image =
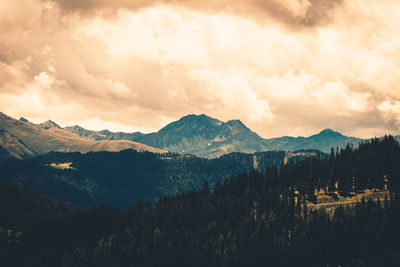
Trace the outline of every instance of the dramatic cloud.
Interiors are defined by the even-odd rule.
[[[382,111],[384,119],[387,121],[394,121],[396,125],[396,126],[400,127],[400,101],[396,101],[393,103],[392,103],[388,101],[384,101],[378,105],[378,109],[381,111]]]
[[[223,0],[125,0],[88,0],[84,1],[78,0],[52,0],[52,3],[56,3],[60,7],[63,12],[71,13],[77,13],[84,16],[93,16],[94,14],[106,16],[112,15],[117,11],[121,9],[126,9],[132,11],[136,11],[145,8],[160,5],[179,6],[211,14],[220,13],[224,13],[238,15],[250,18],[254,18],[260,21],[265,21],[272,18],[291,26],[313,26],[326,23],[330,20],[333,11],[337,6],[342,4],[343,0],[245,0],[241,1]]]
[[[15,117],[23,116],[35,122],[51,119],[63,125],[79,124],[88,128],[130,131],[152,131],[187,114],[207,114],[222,120],[239,119],[264,137],[287,135],[308,135],[328,127],[356,136],[367,137],[389,133],[398,134],[400,125],[400,33],[400,3],[395,0],[356,0],[350,1],[340,0],[247,0],[243,1],[213,0],[152,1],[108,0],[0,0],[0,111]]]

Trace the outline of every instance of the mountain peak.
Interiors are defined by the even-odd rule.
[[[245,125],[240,121],[242,120],[236,119],[232,119],[234,120],[230,120],[225,123],[230,124],[242,124]]]
[[[192,127],[196,125],[213,126],[222,124],[223,122],[208,116],[204,114],[197,115],[195,114],[190,114],[180,118],[180,119],[171,123],[165,127],[163,128],[169,128],[169,126],[175,126],[179,125],[184,126],[182,125],[187,125]]]
[[[63,128],[58,125],[58,124],[51,120],[46,120],[48,121],[39,124],[40,127],[44,129],[56,128],[61,129]]]
[[[329,128],[322,130],[319,134],[319,135],[323,135],[338,136],[342,136],[342,134],[333,130]]]
[[[29,122],[26,118],[22,117],[18,120],[24,122]]]
[[[204,114],[199,115],[191,114],[183,117],[178,120],[171,123],[166,126],[159,131],[164,133],[168,132],[170,133],[174,132],[175,134],[184,132],[190,135],[195,134],[195,131],[201,130],[208,131],[213,128],[222,124],[222,122],[216,119],[210,117]]]
[[[215,121],[213,120],[217,121],[217,120],[204,114],[197,115],[195,114],[191,114],[184,116],[177,121],[197,120],[201,121],[204,120],[208,120]]]

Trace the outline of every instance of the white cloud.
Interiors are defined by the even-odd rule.
[[[46,71],[44,71],[34,77],[35,86],[37,86],[44,89],[50,89],[51,87],[54,83],[54,77],[50,76]]]
[[[255,91],[251,87],[246,79],[238,74],[229,73],[208,69],[198,69],[196,70],[192,70],[192,76],[204,84],[206,89],[208,90],[209,101],[214,112],[222,113],[227,110],[227,113],[224,117],[229,116],[240,118],[242,118],[251,122],[256,121],[260,122],[273,120],[274,116],[267,100],[259,98]]]
[[[109,79],[106,80],[107,86],[107,87],[111,95],[118,97],[127,97],[131,94],[131,90],[123,83],[118,81],[114,81]]]
[[[365,112],[370,109],[369,102],[371,95],[367,92],[352,92],[343,81],[324,81],[314,76],[303,71],[296,75],[293,71],[289,71],[283,76],[272,75],[267,77],[261,77],[258,86],[263,88],[264,94],[277,102],[283,102],[301,107],[306,106],[312,107],[325,113],[329,113],[335,116],[339,115],[344,116],[353,116],[352,112]],[[318,114],[313,115],[318,117]]]
[[[396,101],[392,102],[388,101],[383,101],[377,106],[378,110],[382,112],[383,118],[387,121],[394,120],[396,121],[396,125],[400,128],[400,101]]]
[[[203,35],[205,28],[195,20],[186,18],[194,12],[186,10],[178,12],[165,7],[158,7],[156,8],[149,8],[139,13],[133,13],[126,11],[120,11],[117,21],[108,21],[97,17],[87,24],[81,25],[75,30],[74,38],[84,43],[89,39],[99,44],[103,43],[105,47],[105,51],[112,57],[123,58],[133,55],[161,63],[178,62],[185,64],[202,62],[206,59],[205,55]]]

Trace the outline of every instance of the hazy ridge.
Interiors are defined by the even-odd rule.
[[[65,130],[54,127],[48,128],[47,130],[33,123],[14,119],[0,112],[0,146],[11,156],[17,158],[23,158],[41,155],[52,151],[67,152],[72,152],[76,151],[84,153],[92,151],[119,151],[127,149],[133,149],[139,151],[148,151],[156,153],[164,153],[166,151],[128,140],[104,141],[96,141],[84,139],[77,135]]]

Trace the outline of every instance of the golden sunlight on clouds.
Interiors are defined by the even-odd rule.
[[[245,115],[244,119],[250,122],[254,121],[261,122],[268,122],[272,120],[274,116],[268,103],[265,99],[260,99],[253,89],[250,86],[246,78],[243,77],[239,74],[225,73],[208,69],[199,69],[192,72],[194,77],[199,79],[204,84],[205,88],[203,89],[209,97],[208,101],[210,105],[208,108],[211,112],[216,111],[223,117],[228,118],[231,116],[233,110],[238,109]]]
[[[400,101],[396,101],[393,103],[392,103],[389,101],[384,101],[378,105],[378,109],[384,114],[384,119],[388,121],[393,120],[394,120],[396,125],[400,127]]]
[[[284,10],[290,13],[293,17],[304,18],[306,15],[308,10],[311,6],[312,4],[307,0],[274,0],[271,2],[275,3],[276,6],[280,6],[282,10]]]
[[[400,31],[400,2],[393,0],[331,0],[261,0],[230,1],[226,0],[139,1],[77,0],[0,0],[0,107],[0,111],[15,117],[23,116],[36,122],[50,118],[62,125],[79,124],[88,128],[130,131],[153,131],[182,116],[192,113],[204,113],[222,120],[239,119],[263,137],[287,135],[308,135],[327,127],[361,137],[370,137],[384,133],[398,133],[400,125]]]

